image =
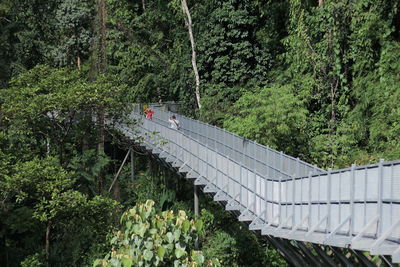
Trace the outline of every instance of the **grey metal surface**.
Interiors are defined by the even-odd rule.
[[[153,121],[146,119],[136,111],[131,114],[132,118],[142,121],[138,126],[135,132],[122,124],[118,127],[130,138],[141,139],[146,148],[176,167],[189,178],[195,179],[195,184],[205,185],[205,190],[216,193],[214,197],[215,201],[226,201],[228,210],[240,210],[239,220],[250,221],[250,230],[261,230],[262,234],[275,237],[341,247],[349,247],[356,250],[368,251],[375,255],[392,255],[394,262],[400,262],[400,162],[386,162],[382,160],[379,163],[365,166],[354,166],[345,169],[325,171],[317,167],[213,126],[178,115],[181,126],[179,131],[169,128],[168,118],[173,114],[158,108],[154,108]]]

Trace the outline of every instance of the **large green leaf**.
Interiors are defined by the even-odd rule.
[[[190,228],[190,222],[187,220],[185,220],[182,225],[182,229],[184,233],[187,233]]]
[[[165,254],[165,248],[163,246],[159,246],[157,249],[157,255],[160,259],[164,259],[163,258]]]
[[[154,254],[153,253],[151,250],[146,250],[148,249],[144,250],[143,255],[144,255],[144,259],[147,261],[151,261],[151,258],[152,260]]]
[[[130,258],[128,258],[124,257],[124,259],[123,257],[121,261],[123,266],[124,267],[131,267],[133,263],[132,259]]]
[[[185,255],[186,254],[185,251],[180,248],[176,248],[175,251],[175,255],[178,259]]]

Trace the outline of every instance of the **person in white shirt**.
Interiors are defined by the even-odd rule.
[[[170,125],[170,128],[177,130],[179,130],[180,127],[179,122],[176,118],[176,116],[174,115],[170,117],[169,121]]]

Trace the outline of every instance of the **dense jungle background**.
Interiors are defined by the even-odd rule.
[[[175,220],[195,218],[202,224],[191,221],[194,236],[184,224],[182,229],[188,249],[174,255],[185,264],[191,261],[212,265],[249,266],[285,266],[284,258],[268,243],[262,240],[206,196],[201,196],[201,215],[193,218],[192,185],[160,165],[155,159],[140,151],[135,152],[135,177],[132,181],[127,165],[111,191],[110,185],[131,143],[105,122],[109,119],[123,120],[130,103],[178,101],[184,114],[223,128],[324,168],[338,168],[374,162],[381,158],[388,160],[400,159],[400,3],[396,0],[196,0],[25,0],[0,0],[0,266],[86,266],[103,263],[95,259],[117,260],[110,251],[116,245],[120,223],[131,229],[124,211],[148,199],[153,199],[155,204],[148,203],[149,217],[167,210],[185,210]],[[153,247],[148,244],[141,260],[168,266],[173,263],[173,256],[167,259],[168,251],[157,249],[157,257],[149,252]],[[202,254],[190,254],[198,233]],[[137,262],[123,261],[124,266],[136,266]],[[165,213],[166,226],[174,219]]]

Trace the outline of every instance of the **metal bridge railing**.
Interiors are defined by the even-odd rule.
[[[326,171],[301,160],[272,149],[217,127],[209,125],[209,124],[179,115],[177,115],[181,125],[181,130],[186,134],[234,160],[243,164],[258,173],[266,174],[268,172],[270,178],[274,177],[278,180],[289,179],[293,176],[307,176],[310,171],[314,174],[325,173]],[[169,126],[168,119],[175,114],[156,107],[152,107],[155,112],[152,119],[165,126]]]
[[[133,118],[144,121],[137,126],[147,148],[183,172],[188,173],[187,177],[196,179],[194,183],[205,186],[203,191],[215,193],[214,200],[227,202],[227,210],[237,210],[241,212],[239,219],[251,222],[250,229],[261,230],[263,234],[297,240],[369,251],[376,254],[393,255],[393,261],[400,260],[400,162],[385,162],[364,166],[354,166],[345,169],[324,171],[309,164],[235,135],[220,129],[182,116],[178,117],[183,129],[178,131],[169,128],[168,119],[172,114],[156,108],[152,122],[137,113],[130,114]],[[121,125],[120,130],[132,138],[131,130]]]

